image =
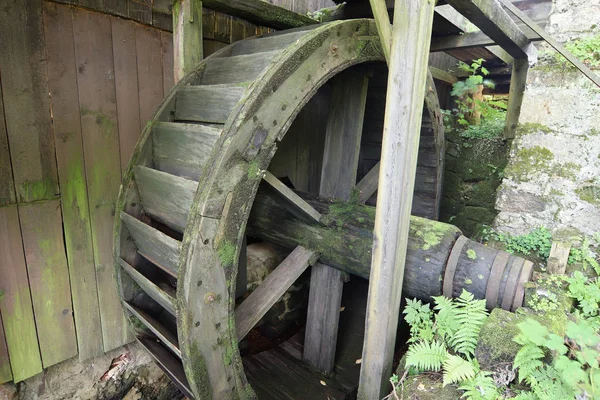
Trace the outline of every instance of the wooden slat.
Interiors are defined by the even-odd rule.
[[[527,37],[504,10],[498,2],[490,0],[448,0],[448,3],[475,25],[485,34],[492,39],[512,56],[515,58],[526,58],[530,55],[535,54],[535,49],[531,44]]]
[[[12,169],[9,151],[7,134],[4,115],[4,107],[2,97],[1,76],[0,79],[0,206],[16,203],[16,200]]]
[[[164,308],[171,314],[175,316],[176,314],[175,298],[170,295],[151,281],[129,264],[122,259],[119,258],[118,263],[136,282],[144,291],[149,296]]]
[[[323,196],[341,199],[346,201],[350,200],[353,188],[355,187],[368,86],[368,77],[363,69],[344,71],[333,80],[332,99],[327,124],[319,194]],[[303,359],[323,372],[330,373],[334,365],[340,307],[343,285],[341,272],[322,263],[312,268],[304,352]]]
[[[115,205],[121,180],[117,113],[112,50],[110,16],[73,8],[73,27],[77,73],[79,102],[85,159],[85,166],[88,191],[91,226],[102,327],[104,350],[108,351],[129,342],[131,337],[119,298],[113,276],[114,270],[114,261],[112,257],[114,215]]]
[[[392,361],[400,311],[401,296],[409,235],[410,214],[415,183],[420,132],[427,79],[427,69],[435,3],[423,0],[395,0],[395,6],[386,100],[380,171],[380,184],[378,191],[372,258],[369,286],[365,335],[358,398],[362,400],[383,398],[389,390],[389,377],[392,371]]]
[[[10,365],[10,361],[8,352],[8,348],[6,342],[4,334],[4,329],[1,314],[0,317],[0,384],[2,384],[10,381],[13,379],[12,375],[12,371]]]
[[[173,41],[173,35],[170,33],[162,31],[161,34],[161,40],[163,80],[163,90],[165,97],[170,91],[175,84],[174,77],[174,64]]]
[[[181,243],[174,239],[129,215],[121,211],[121,219],[125,224],[128,229],[138,248],[140,253],[156,264],[171,275],[176,277],[179,263],[179,258]]]
[[[138,189],[144,210],[155,219],[180,232],[184,232],[192,202],[198,186],[197,182],[193,181],[153,169],[141,166],[136,166],[134,170]]]
[[[500,3],[514,14],[519,19],[530,28],[570,62],[575,66],[595,84],[600,87],[600,77],[593,72],[584,64],[572,54],[561,44],[544,31],[545,30],[541,27],[525,14],[510,2],[505,0],[500,0]]]
[[[458,78],[454,75],[448,72],[438,68],[432,67],[430,65],[429,69],[433,77],[434,78],[450,84],[454,84],[454,83],[458,82]]]
[[[203,0],[204,7],[238,17],[260,25],[277,29],[285,29],[308,25],[316,24],[316,21],[304,15],[274,5],[266,1],[258,0]]]
[[[14,381],[18,382],[42,372],[42,365],[39,350],[30,291],[21,235],[17,205],[0,207],[0,277],[0,310],[4,324],[4,333],[10,356],[11,367]]]
[[[158,106],[163,101],[164,91],[160,32],[153,28],[137,24],[136,23],[135,28],[136,54],[139,90],[139,101],[140,131],[151,120],[155,113]]]
[[[153,132],[153,153],[155,168],[165,172],[195,180],[198,179],[204,165],[209,156],[211,151],[220,135],[221,129],[215,126],[192,124],[162,122],[154,124],[152,128]]]
[[[515,137],[521,110],[522,103],[526,87],[526,83],[529,66],[528,60],[525,58],[520,59],[515,59],[512,68],[511,80],[510,85],[505,126],[503,134],[505,139],[511,139]]]
[[[280,51],[268,51],[268,52],[245,55],[226,57],[213,58],[208,60],[202,76],[201,83],[206,85],[213,84],[225,84],[247,82],[254,81],[280,53]]]
[[[66,248],[79,355],[80,361],[103,354],[103,344],[94,259],[86,183],[77,87],[77,76],[73,40],[71,9],[51,2],[44,2],[44,10],[49,86],[52,103],[52,112],[56,139],[55,144],[59,178],[62,194],[62,214],[65,243]]]
[[[203,58],[203,19],[202,2],[197,0],[175,0],[173,4],[172,12],[173,22],[174,64],[174,80],[178,81],[195,67]]]
[[[238,85],[206,85],[201,86],[189,86],[178,90],[175,114],[175,119],[212,123],[224,123],[242,96],[246,88]]]
[[[380,166],[380,162],[378,162],[374,167],[370,169],[368,173],[357,183],[356,188],[359,191],[358,200],[361,204],[365,202],[377,191],[379,175]]]
[[[20,203],[53,198],[59,193],[58,180],[48,94],[48,84],[41,0],[31,1],[17,1],[4,5],[0,17],[0,69],[2,73],[2,84],[5,118],[17,197]]]
[[[31,291],[39,343],[43,366],[45,368],[77,355],[77,346],[71,301],[71,292],[63,237],[60,204],[59,199],[45,202],[38,202],[19,206],[19,213],[30,287]]]
[[[144,311],[127,302],[124,302],[125,307],[146,326],[175,354],[181,359],[181,352],[178,347],[178,341],[176,335],[163,326],[160,322]]]
[[[278,300],[309,266],[315,262],[317,258],[317,254],[298,245],[285,259],[262,283],[259,287],[252,292],[235,310],[236,330],[238,341],[241,341]]]
[[[141,132],[140,126],[144,124],[140,119],[140,103],[138,95],[138,72],[136,56],[136,46],[135,23],[121,18],[111,17],[112,39],[112,45],[114,61],[115,75],[116,99],[118,114],[120,157],[121,171],[125,171]]]
[[[457,35],[452,35],[432,38],[430,51],[433,52],[447,51],[460,49],[464,49],[476,47],[482,47],[493,46],[497,43],[483,32],[474,32],[470,33]],[[532,33],[525,36],[531,41],[538,41],[542,40],[539,35]]]
[[[322,215],[309,204],[284,184],[271,173],[266,170],[263,179],[285,199],[286,203],[292,206],[292,211],[296,214],[300,214],[300,217],[308,217],[308,219],[318,223],[320,222]]]
[[[186,397],[190,399],[195,399],[189,385],[181,361],[179,360],[163,346],[151,339],[138,337],[138,340],[154,359],[158,365],[169,377]]]
[[[233,56],[245,55],[271,51],[281,50],[293,44],[308,32],[305,30],[300,31],[276,35],[271,35],[259,38],[255,38],[249,39],[236,43],[232,49],[231,54]]]

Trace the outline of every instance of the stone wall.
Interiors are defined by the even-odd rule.
[[[500,212],[495,221],[497,230],[515,234],[523,234],[534,228],[545,226],[552,230],[554,237],[566,240],[584,234],[590,236],[600,230],[600,89],[579,72],[556,62],[557,58],[545,45],[540,45],[540,62],[529,73],[517,136],[512,145],[509,162],[498,196],[496,206]],[[600,35],[600,2],[585,0],[555,0],[547,31],[562,42]],[[600,59],[600,48],[594,55]]]

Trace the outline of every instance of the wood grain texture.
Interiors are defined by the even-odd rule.
[[[284,200],[285,204],[291,206],[291,212],[299,214],[301,218],[304,217],[314,222],[319,223],[321,219],[321,214],[317,211],[309,204],[284,184],[271,173],[267,170],[263,178]]]
[[[48,93],[48,84],[41,0],[23,1],[9,0],[0,11],[0,67],[2,73],[2,87],[6,127],[8,135],[16,194],[19,202],[27,202],[53,198],[59,194],[58,180]]]
[[[141,131],[140,127],[146,122],[140,120],[140,104],[138,90],[138,75],[136,46],[135,23],[119,18],[111,17],[112,41],[112,48],[114,60],[114,67],[119,136],[120,161],[121,169],[124,172],[135,147]]]
[[[38,342],[24,253],[18,212],[16,204],[10,206],[0,207],[0,277],[0,309],[4,325],[4,333],[10,356],[10,361],[14,382],[18,382],[42,372],[42,365]]]
[[[361,180],[357,184],[355,189],[359,191],[358,200],[361,204],[362,203],[366,202],[377,190],[379,178],[380,162],[377,162]]]
[[[425,92],[428,59],[435,2],[396,0],[395,5],[385,115],[373,246],[372,263],[369,286],[366,326],[358,398],[362,400],[381,398],[388,393],[397,328],[409,233],[409,225],[417,164],[420,130]]]
[[[73,40],[71,9],[54,3],[44,2],[44,11],[49,85],[54,125],[56,154],[59,178],[62,194],[62,215],[65,243],[69,268],[69,273],[79,355],[80,361],[103,354],[103,346],[95,267],[85,174],[81,125],[78,100],[77,77]]]
[[[139,111],[140,121],[139,133],[145,127],[147,123],[154,115],[164,96],[164,89],[162,65],[162,53],[160,32],[155,29],[137,24],[136,23],[135,28],[136,54],[138,79],[138,93],[140,109]]]
[[[283,34],[275,35],[269,35],[257,38],[253,38],[236,43],[231,52],[231,56],[247,55],[252,54],[281,50],[294,43],[307,33],[307,30]]]
[[[164,326],[157,320],[143,310],[127,302],[124,302],[124,306],[150,330],[161,340],[163,344],[167,347],[181,359],[181,353],[178,347],[178,343],[176,335],[174,334]]]
[[[254,81],[280,53],[280,51],[269,51],[262,53],[216,58],[208,60],[201,79],[201,84],[221,84],[240,83]]]
[[[45,202],[19,205],[19,213],[30,287],[31,291],[42,362],[45,368],[77,355],[77,346],[71,301],[71,292],[62,229],[61,212],[59,199]]]
[[[12,371],[10,366],[10,362],[6,340],[4,334],[4,329],[1,314],[0,317],[0,384],[2,384],[10,381],[13,379],[12,375]]]
[[[240,342],[260,320],[309,266],[315,262],[317,258],[317,254],[298,245],[277,267],[236,309],[235,313],[237,338]]]
[[[512,139],[515,137],[521,110],[522,103],[526,86],[527,76],[529,68],[529,64],[527,58],[523,58],[519,59],[515,59],[512,68],[511,80],[510,85],[506,117],[505,121],[504,136],[505,139]]]
[[[563,274],[565,273],[571,248],[571,246],[567,243],[557,242],[553,242],[551,246],[549,257],[547,263],[548,272],[552,274]]]
[[[161,34],[161,49],[162,59],[163,81],[163,90],[165,97],[175,84],[174,77],[174,63],[173,40],[173,35],[170,33],[162,31]]]
[[[113,274],[112,241],[115,204],[121,180],[121,176],[115,83],[114,79],[111,26],[109,16],[78,9],[73,9],[73,26],[78,86],[79,102],[85,159],[85,165],[94,251],[104,350],[108,351],[129,342],[131,337],[118,296]]]
[[[179,264],[179,256],[181,243],[174,239],[131,216],[121,211],[121,219],[126,225],[138,248],[140,253],[153,262],[159,267],[167,272],[176,278]]]
[[[177,94],[177,100],[175,114],[175,120],[183,120],[212,123],[224,123],[240,99],[246,88],[241,86],[231,84],[229,85],[216,85],[188,86],[179,90]]]
[[[135,177],[143,207],[146,213],[155,219],[180,232],[184,231],[192,202],[198,186],[197,182],[149,168],[141,166],[134,167]]]
[[[203,167],[221,132],[220,126],[214,126],[194,124],[160,122],[152,125],[153,137],[153,154],[155,167],[164,172],[194,180],[198,180]]]
[[[203,17],[202,2],[198,0],[177,0],[173,2],[173,61],[174,81],[177,82],[195,67],[203,58]]]
[[[4,107],[2,95],[1,76],[0,77],[0,206],[17,203],[16,202],[15,190],[9,148],[4,113]]]

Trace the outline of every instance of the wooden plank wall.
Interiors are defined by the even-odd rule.
[[[17,382],[39,373],[45,368],[77,355],[86,359],[128,343],[131,339],[118,298],[113,277],[112,243],[115,203],[122,175],[141,130],[173,84],[172,33],[129,20],[57,2],[8,0],[8,5],[0,10],[0,180],[0,332],[0,384],[13,379]],[[125,5],[120,15],[157,23],[137,2],[103,2]],[[79,0],[77,5],[86,6],[92,1]]]

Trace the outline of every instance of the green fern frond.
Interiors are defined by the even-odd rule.
[[[519,369],[519,382],[525,381],[531,384],[532,383],[531,379],[532,375],[538,368],[542,367],[543,363],[541,360],[544,356],[544,351],[539,347],[533,344],[526,344],[520,349],[515,357],[513,364],[513,370]]]
[[[451,338],[450,343],[451,347],[457,352],[469,356],[473,355],[477,344],[479,333],[488,315],[485,305],[485,300],[475,300],[472,294],[463,289],[463,291],[458,299],[456,299],[457,306],[456,311],[456,317],[459,327]]]
[[[449,354],[443,364],[443,368],[444,372],[443,377],[443,386],[453,383],[458,383],[475,377],[477,371],[473,363],[458,356]]]
[[[422,371],[439,371],[441,368],[448,355],[446,348],[444,344],[435,340],[430,343],[426,342],[421,342],[413,344],[410,346],[407,352],[406,365],[407,367],[412,366]]]
[[[490,372],[484,371],[479,371],[474,378],[465,381],[458,387],[465,392],[461,397],[470,400],[495,400],[501,397],[498,389],[495,384]]]

